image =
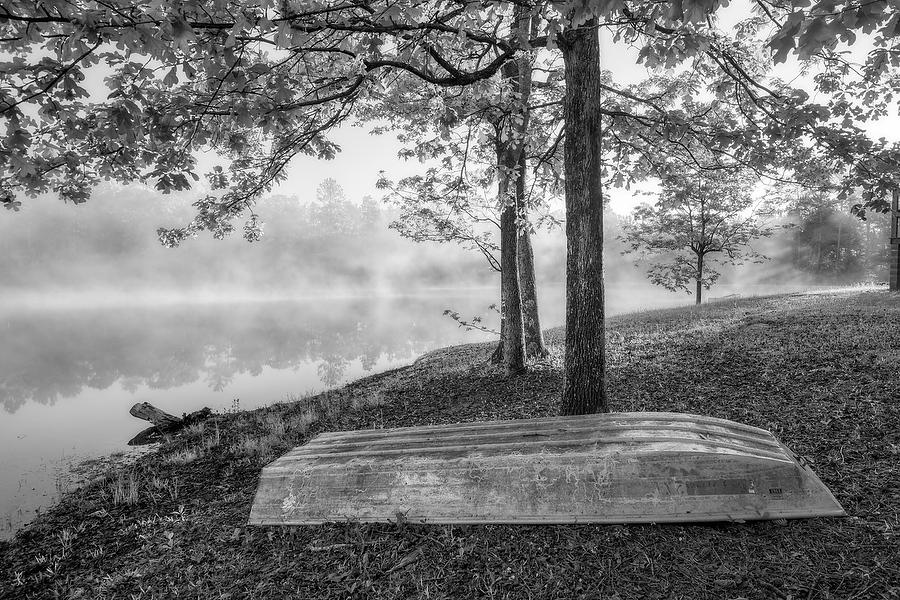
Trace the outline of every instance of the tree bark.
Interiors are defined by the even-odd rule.
[[[506,62],[501,69],[502,76],[511,83],[511,87],[519,96],[513,101],[504,127],[497,129],[497,154],[499,178],[498,193],[501,206],[501,334],[500,345],[491,358],[497,359],[502,348],[502,359],[508,374],[513,375],[525,370],[526,358],[525,335],[519,266],[519,217],[524,189],[524,171],[520,171],[520,162],[524,155],[529,116],[527,105],[531,90],[531,60],[523,53],[518,59]],[[520,37],[526,37],[533,23],[529,10],[523,6],[515,6],[515,22],[511,43],[517,43]],[[533,280],[533,259],[531,273]]]
[[[817,233],[817,253],[816,264],[817,262],[816,271],[818,273],[822,273],[823,254],[822,250],[823,240],[824,216],[823,218],[822,213],[820,210],[820,216],[819,225]]]
[[[529,227],[526,222],[524,227],[520,228],[518,243],[519,278],[521,290],[525,340],[526,356],[542,358],[549,354],[544,342],[539,315],[538,300],[535,272],[533,247],[531,243]],[[526,160],[523,152],[519,159],[518,178],[516,187],[517,201],[520,206],[525,206],[525,188]],[[523,214],[522,221],[526,220]]]
[[[698,253],[697,258],[697,266],[696,289],[696,295],[695,304],[700,305],[702,301],[702,286],[703,262],[703,255]]]
[[[518,237],[518,254],[519,278],[524,334],[524,341],[526,357],[547,357],[549,353],[544,341],[540,319],[533,253],[529,232],[525,228]],[[503,361],[506,320],[501,318],[500,329],[500,340],[491,358],[492,363],[498,364]]]
[[[501,214],[501,317],[503,321],[503,362],[508,374],[515,374],[525,369],[524,325],[522,315],[522,304],[519,285],[517,228],[516,219],[517,207],[513,204],[503,206]],[[500,188],[501,199],[506,196],[506,186],[501,181]]]
[[[799,266],[800,262],[800,247],[799,238],[800,234],[799,229],[800,225],[798,223],[794,228],[792,239],[792,264],[795,268]],[[798,212],[798,219],[802,223],[802,219]]]
[[[498,182],[498,195],[501,206],[501,317],[503,321],[503,334],[501,340],[503,347],[503,362],[508,374],[513,375],[524,370],[526,362],[521,294],[518,261],[518,222],[519,208],[516,190],[519,157],[522,153],[522,131],[517,131],[511,122],[506,125],[506,131],[499,129],[497,138]],[[509,61],[502,68],[503,77],[512,81],[514,90],[522,89],[522,74],[518,61]]]
[[[530,234],[526,229],[521,232],[518,240],[520,279],[524,328],[526,351],[526,356],[539,358],[546,357],[549,353],[544,342],[538,308],[538,297],[535,276],[533,250],[530,238]]]
[[[501,310],[500,331],[500,339],[495,349],[490,358],[490,362],[494,364],[499,364],[503,361],[505,338],[505,321],[502,316],[502,312]]]
[[[567,254],[566,287],[565,380],[561,408],[562,415],[588,414],[608,411],[605,389],[605,323],[603,273],[603,206],[600,171],[601,132],[600,127],[600,63],[599,40],[595,21],[591,20],[562,32],[559,42],[565,65],[566,93],[564,103],[564,152]]]
[[[150,444],[160,441],[164,435],[173,433],[194,423],[207,419],[212,415],[212,411],[207,407],[195,411],[180,418],[161,410],[146,402],[142,402],[132,406],[129,412],[133,416],[151,422],[153,426],[141,431],[127,442],[129,446]]]
[[[132,416],[153,423],[153,425],[163,430],[175,429],[181,427],[183,419],[165,412],[146,402],[134,404],[129,411]]]
[[[836,262],[837,270],[841,272],[843,271],[842,256],[841,240],[842,232],[842,221],[840,214],[837,226],[836,254]]]

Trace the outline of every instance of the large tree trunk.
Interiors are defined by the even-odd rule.
[[[527,357],[546,357],[549,353],[544,343],[538,309],[538,298],[535,274],[534,257],[528,224],[524,223],[519,232],[518,247],[519,278],[521,290],[526,351]],[[517,200],[520,206],[525,206],[526,159],[523,152],[519,159],[518,178],[516,188]],[[522,220],[526,218],[523,213]]]
[[[595,21],[591,20],[578,27],[566,30],[560,37],[559,44],[564,59],[566,90],[564,105],[564,152],[567,254],[565,361],[565,380],[561,408],[562,415],[588,414],[608,411],[605,390],[605,353],[603,263],[603,204],[600,173],[601,132],[600,127],[600,65],[599,42]]]
[[[892,193],[892,197],[890,217],[890,247],[888,251],[889,263],[889,290],[895,292],[900,291],[900,246],[897,242],[900,237],[900,192],[896,188]]]

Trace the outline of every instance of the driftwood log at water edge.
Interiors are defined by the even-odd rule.
[[[129,411],[131,415],[143,420],[151,422],[152,426],[140,432],[127,442],[130,446],[154,443],[162,440],[164,435],[174,433],[188,426],[206,419],[212,415],[212,410],[206,407],[189,414],[185,414],[180,418],[165,412],[146,402],[134,404]]]

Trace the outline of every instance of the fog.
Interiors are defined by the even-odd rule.
[[[356,361],[366,372],[381,361],[408,358],[445,344],[491,339],[490,333],[463,330],[443,312],[454,311],[465,321],[480,317],[488,330],[499,330],[498,315],[489,305],[498,303],[499,277],[480,253],[453,243],[415,243],[389,227],[399,212],[370,198],[348,199],[340,193],[312,200],[282,195],[265,198],[256,209],[266,223],[262,240],[251,244],[236,234],[219,241],[204,233],[174,249],[161,246],[155,229],[186,224],[193,215],[190,195],[165,196],[142,188],[105,187],[85,205],[71,206],[43,196],[27,203],[21,212],[0,213],[0,406],[11,413],[29,401],[48,404],[127,380],[132,391],[207,381],[211,390],[223,391],[237,374],[314,365],[326,387],[342,382],[347,364]],[[754,242],[755,249],[770,258],[758,264],[720,267],[722,279],[704,295],[706,299],[765,294],[882,277],[885,219],[874,216],[864,226],[853,217],[835,212],[808,216],[804,227],[779,227],[774,235]],[[690,303],[694,297],[651,285],[646,276],[647,263],[623,254],[622,217],[608,210],[605,219],[605,277],[608,315]],[[565,240],[561,228],[537,230],[533,236],[542,325],[562,326],[565,313]],[[311,390],[312,381],[305,381],[296,392]],[[791,222],[784,216],[773,227]]]
[[[164,196],[145,188],[106,186],[84,205],[74,206],[46,197],[25,201],[21,212],[0,212],[0,441],[0,538],[5,537],[58,495],[60,476],[78,461],[126,449],[125,442],[144,426],[127,413],[133,403],[144,400],[176,415],[206,406],[219,411],[260,406],[332,388],[359,377],[412,362],[422,354],[448,345],[497,339],[492,333],[461,328],[443,312],[451,309],[467,320],[480,315],[488,329],[497,329],[498,275],[480,253],[452,244],[414,243],[388,227],[398,214],[393,208],[368,198],[308,199],[283,194],[262,200],[255,209],[266,223],[261,241],[250,244],[236,234],[220,241],[203,234],[173,249],[161,247],[155,229],[185,225],[193,217],[192,194]],[[802,228],[779,229],[777,234],[755,244],[771,261],[723,269],[722,280],[705,295],[708,299],[803,289],[814,285],[882,278],[885,219],[874,217],[864,225],[835,212],[808,215]],[[634,265],[634,255],[622,256],[621,217],[609,211],[605,219],[605,261],[607,312],[613,314],[693,303],[692,296],[652,286],[645,276],[646,264]],[[565,242],[562,230],[541,230],[533,235],[542,324],[548,328],[563,324],[565,312]]]
[[[29,200],[20,212],[4,211],[0,216],[0,288],[5,309],[13,306],[75,308],[112,306],[267,301],[294,299],[390,297],[439,294],[448,289],[485,289],[487,298],[499,287],[497,274],[478,253],[453,244],[415,243],[387,227],[397,214],[388,206],[365,197],[325,203],[283,195],[266,198],[256,208],[265,223],[263,240],[250,244],[236,234],[219,241],[204,233],[174,249],[164,248],[157,242],[156,228],[185,225],[192,216],[191,195],[162,195],[147,189],[105,187],[86,204],[75,206],[45,197]],[[760,287],[815,285],[879,278],[878,263],[849,248],[853,223],[844,223],[843,260],[854,252],[852,264],[822,270],[822,234],[815,240],[796,240],[796,231],[787,230],[753,244],[771,259],[763,264],[724,269],[722,279],[707,296],[757,293]],[[621,256],[619,217],[608,212],[605,261],[607,293],[613,313],[692,301],[684,292],[673,293],[648,284],[642,266],[634,266],[634,255]],[[562,286],[565,276],[565,243],[561,230],[536,232],[536,277],[541,286]],[[816,269],[799,269],[812,260],[798,260],[799,243],[818,243]],[[878,241],[877,216],[868,223],[869,236]]]
[[[367,371],[380,361],[411,360],[419,353],[450,343],[491,339],[490,333],[463,330],[443,312],[452,310],[468,321],[480,316],[487,329],[499,330],[498,313],[489,306],[498,303],[499,277],[480,253],[453,243],[415,243],[388,227],[400,212],[370,197],[345,199],[342,192],[315,199],[278,195],[263,199],[256,209],[266,224],[261,242],[249,243],[236,234],[219,241],[204,233],[176,248],[164,248],[157,239],[157,227],[184,226],[192,217],[191,195],[162,195],[145,188],[102,186],[88,203],[76,207],[45,196],[27,202],[20,212],[2,211],[0,220],[0,406],[10,413],[28,402],[47,404],[126,380],[132,393],[147,388],[163,389],[205,380],[213,391],[224,391],[235,375],[313,365],[322,376],[298,386],[297,393],[308,391],[314,383],[336,386],[354,361]],[[763,294],[884,277],[885,219],[875,214],[864,224],[844,213],[821,212],[806,216],[804,227],[784,227],[793,217],[779,217],[775,235],[754,242],[755,249],[770,258],[758,264],[720,267],[722,279],[704,295],[706,299]],[[608,315],[692,303],[692,296],[651,285],[646,276],[647,263],[623,253],[622,216],[608,211],[605,217],[605,278]],[[546,327],[562,326],[565,313],[565,241],[562,228],[536,230],[533,237],[542,324]]]
[[[464,321],[480,316],[488,329],[499,330],[498,313],[489,306],[498,302],[499,277],[480,253],[453,243],[415,243],[388,226],[399,214],[392,206],[367,198],[344,198],[342,193],[312,200],[283,195],[266,198],[256,208],[266,224],[262,241],[250,244],[236,234],[219,241],[204,233],[174,249],[159,244],[156,228],[185,225],[193,215],[190,195],[165,196],[140,187],[104,187],[88,203],[74,207],[43,196],[25,204],[22,211],[0,213],[0,405],[10,414],[29,402],[48,404],[120,383],[129,394],[202,382],[210,392],[226,391],[235,376],[310,366],[318,375],[297,384],[297,393],[344,382],[350,363],[368,372],[378,364],[397,364],[441,345],[493,338],[490,333],[462,329],[443,312],[456,311]],[[880,239],[882,223],[876,217],[863,226],[845,214],[814,215],[804,228],[779,228],[774,236],[753,242],[757,250],[771,258],[763,263],[722,267],[722,279],[704,296],[708,299],[763,294],[879,277],[880,257],[865,250]],[[608,210],[605,220],[605,265],[607,312],[613,314],[693,303],[693,296],[652,286],[646,277],[646,265],[623,253],[622,217]],[[565,313],[565,241],[562,229],[538,229],[533,236],[542,325],[562,326]],[[224,406],[229,399],[204,395],[205,401]],[[273,400],[261,394],[254,404]]]
[[[193,215],[189,197],[162,196],[149,191],[127,188],[123,190],[100,190],[90,202],[79,206],[67,206],[46,197],[29,202],[21,212],[0,215],[0,275],[6,300],[21,299],[67,305],[78,295],[87,304],[122,302],[133,303],[275,299],[343,295],[388,295],[437,287],[464,277],[468,285],[489,284],[491,276],[475,256],[455,247],[425,248],[401,238],[386,228],[390,218],[373,203],[324,207],[284,197],[268,198],[258,209],[266,222],[264,239],[251,245],[237,234],[218,241],[205,234],[189,240],[176,250],[162,247],[157,240],[156,228],[185,225]]]

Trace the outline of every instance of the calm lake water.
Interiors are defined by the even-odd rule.
[[[333,298],[313,300],[241,303],[176,304],[158,307],[91,307],[30,309],[25,307],[0,312],[0,462],[0,536],[6,537],[73,484],[72,467],[85,460],[127,450],[126,440],[148,425],[127,413],[135,402],[146,401],[177,416],[207,406],[216,411],[253,408],[328,389],[366,375],[413,362],[421,354],[442,346],[491,339],[491,334],[464,330],[442,312],[452,308],[467,318],[480,313],[489,324],[497,318],[488,308],[495,291],[478,290],[466,293],[444,293],[402,298]],[[561,318],[549,320],[548,325],[561,324]]]
[[[146,401],[177,416],[207,406],[216,411],[253,408],[328,389],[360,377],[412,362],[422,353],[448,345],[492,339],[489,333],[462,330],[442,310],[455,309],[465,318],[482,314],[488,324],[496,325],[497,315],[486,307],[496,300],[496,289],[483,289],[460,292],[438,292],[412,297],[378,298],[334,298],[296,301],[183,303],[158,306],[91,308],[92,303],[44,308],[0,308],[0,471],[0,537],[7,537],[77,481],[72,468],[87,459],[128,451],[126,441],[147,425],[127,413],[133,403]],[[655,289],[608,290],[609,314],[690,303],[692,298]],[[564,322],[564,290],[560,286],[541,290],[543,326],[552,327]]]

